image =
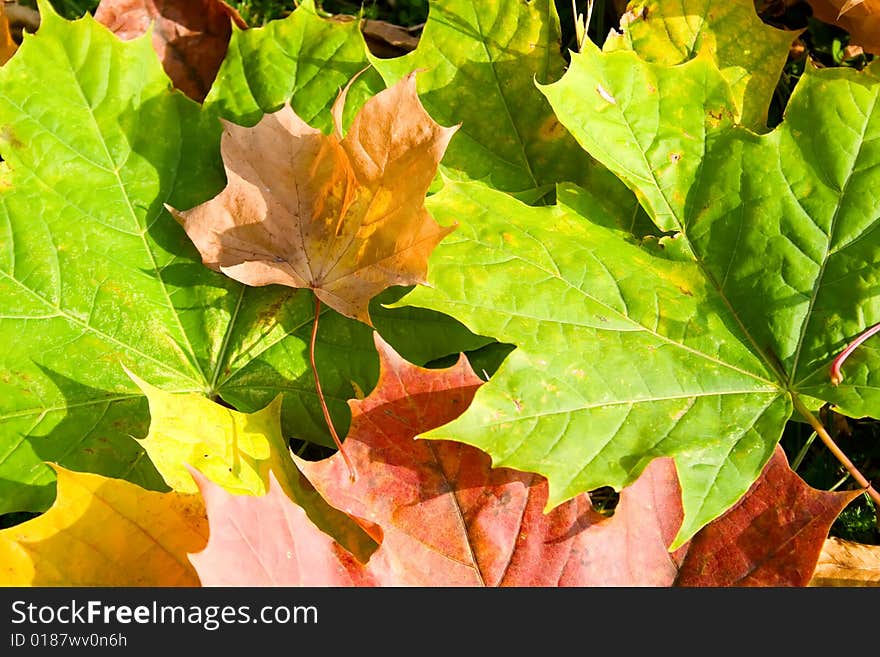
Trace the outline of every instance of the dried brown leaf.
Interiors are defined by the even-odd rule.
[[[860,45],[865,51],[880,55],[880,0],[808,0],[814,11],[815,17],[824,22],[837,25],[851,33],[851,45]]]
[[[814,587],[880,587],[880,545],[867,545],[834,537],[825,541],[809,586]]]
[[[153,23],[152,44],[174,86],[196,101],[202,102],[209,91],[227,51],[233,23],[244,30],[247,26],[236,10],[220,0],[102,0],[95,12],[95,18],[123,40],[130,40],[145,34]]]
[[[374,55],[384,58],[398,57],[412,51],[418,46],[419,38],[408,29],[385,21],[368,19],[363,21],[361,29],[367,46]]]
[[[250,286],[276,284],[312,289],[322,301],[342,314],[370,324],[368,301],[388,286],[424,283],[430,251],[455,227],[440,227],[424,208],[424,198],[455,128],[444,128],[432,120],[418,100],[414,73],[370,99],[358,113],[344,138],[340,119],[347,89],[341,92],[333,108],[335,132],[327,136],[307,124],[287,105],[250,128],[226,122],[221,144],[228,185],[218,196],[191,210],[180,212],[171,209],[199,250],[206,265]]]

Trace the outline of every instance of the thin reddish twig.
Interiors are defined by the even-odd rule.
[[[323,393],[319,377],[315,359],[315,347],[321,307],[320,299],[315,295],[315,311],[309,351],[311,368],[313,373],[316,389],[325,420],[332,437],[348,468],[351,481],[355,481],[356,477],[355,469],[344,450],[340,439],[333,424]]]

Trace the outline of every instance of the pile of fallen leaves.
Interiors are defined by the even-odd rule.
[[[566,71],[535,50],[538,37],[549,53],[559,38],[532,7],[511,2],[531,32],[517,42],[541,70],[491,69],[524,85],[524,110],[501,129],[458,114],[457,100],[479,105],[467,56],[429,72],[431,89],[420,88],[421,72],[442,53],[446,24],[430,23],[414,52],[383,63],[365,47],[361,21],[321,16],[306,2],[286,21],[253,31],[223,2],[103,0],[92,19],[68,24],[42,2],[43,27],[19,48],[0,14],[5,84],[32,74],[42,46],[65,62],[81,93],[84,138],[67,142],[51,129],[55,115],[34,117],[13,99],[3,108],[4,218],[6,321],[62,321],[39,347],[59,360],[35,362],[36,344],[11,348],[1,380],[21,406],[5,410],[1,465],[18,477],[4,488],[0,512],[32,512],[34,517],[0,531],[0,584],[11,586],[825,586],[880,583],[875,548],[826,539],[832,522],[864,489],[817,491],[792,471],[777,438],[794,411],[810,421],[821,402],[870,415],[875,385],[871,355],[848,362],[846,384],[825,381],[830,349],[814,345],[818,320],[839,344],[850,333],[826,310],[825,265],[843,278],[870,258],[855,245],[871,238],[867,208],[845,206],[847,187],[788,170],[738,173],[792,147],[821,85],[850,84],[849,79],[807,82],[787,124],[773,136],[763,135],[770,95],[793,34],[768,28],[739,2],[709,22],[742,21],[764,35],[752,77],[709,37],[689,64],[657,47],[655,22],[672,44],[682,34],[681,15],[660,13],[653,3],[632,3],[604,52],[587,46]],[[758,237],[739,233],[730,253],[710,233],[732,237],[726,216],[763,217],[759,180],[796,177],[789,190],[803,208],[812,185],[849,232],[842,238],[829,227],[822,271],[770,280],[742,253],[764,252]],[[814,293],[802,318],[780,302],[759,319],[735,306],[782,284]],[[868,0],[826,10],[868,50],[878,48],[870,22],[879,10]],[[291,440],[320,435],[317,405],[339,450],[325,459],[308,460],[290,451]],[[339,344],[331,409],[321,388],[318,332]],[[811,249],[802,226],[761,225],[781,238],[766,248],[771,259],[795,243],[798,258]],[[58,204],[45,223],[45,240],[21,234],[19,218],[43,203]],[[285,73],[272,48],[305,40],[315,49]],[[599,478],[620,491],[613,515],[595,508],[589,492]],[[517,347],[496,375],[479,366],[487,348],[508,345]],[[342,83],[311,93],[318,51]],[[100,199],[65,187],[79,170],[88,177]],[[60,146],[69,168],[43,169],[43,154]],[[794,321],[801,336],[795,349],[773,355]],[[418,288],[403,300],[381,306],[376,299],[401,286]],[[343,441],[334,433],[343,401],[351,419]],[[872,296],[848,298],[862,323]],[[77,379],[85,361],[113,373]],[[45,433],[40,425],[58,409],[70,413]],[[94,268],[67,255],[97,250]],[[646,147],[636,128],[674,150]],[[100,75],[89,68],[101,53],[110,53]],[[877,98],[875,66],[862,80]],[[106,260],[126,271],[118,281],[103,265]],[[81,52],[64,39],[94,40]],[[686,65],[700,84],[675,76]],[[30,266],[46,255],[49,274]],[[80,421],[77,408],[101,407]],[[871,181],[854,182],[867,196]]]

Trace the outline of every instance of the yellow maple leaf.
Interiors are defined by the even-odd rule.
[[[148,435],[140,439],[140,443],[168,486],[179,493],[198,495],[199,489],[191,473],[192,467],[213,483],[236,495],[262,496],[269,491],[270,471],[285,494],[306,510],[311,520],[360,558],[365,559],[376,547],[375,542],[351,519],[340,511],[329,506],[301,475],[291,456],[286,440],[281,431],[281,395],[277,397],[264,408],[252,413],[239,412],[194,393],[168,393],[147,383],[132,373],[128,373],[148,398],[151,418]]]
[[[202,550],[207,542],[208,526],[203,503],[199,494],[148,491],[132,483],[99,475],[72,471],[53,464],[57,477],[58,494],[52,507],[42,514],[28,521],[0,531],[0,586],[200,586],[200,581],[187,555]]]

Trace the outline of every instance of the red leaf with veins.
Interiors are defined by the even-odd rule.
[[[702,529],[691,541],[676,584],[680,586],[806,586],[811,578],[832,523],[846,506],[863,491],[858,490],[835,492],[822,491],[810,487],[790,468],[784,452],[779,445],[757,480],[743,498],[720,518]]]
[[[317,528],[275,484],[266,497],[235,496],[195,475],[204,496],[211,530],[206,550],[190,557],[204,585],[419,586],[657,586],[804,585],[809,581],[831,522],[858,492],[830,493],[809,488],[789,467],[780,447],[746,497],[674,554],[667,551],[682,522],[681,492],[672,458],[654,459],[634,484],[622,490],[614,515],[607,519],[596,512],[583,494],[544,513],[548,486],[541,476],[492,466],[488,454],[468,445],[450,441],[414,440],[416,436],[457,417],[466,409],[481,384],[463,355],[454,367],[443,370],[422,369],[403,360],[376,334],[375,341],[380,357],[380,381],[367,399],[350,401],[353,419],[344,447],[359,476],[353,483],[340,453],[320,462],[296,461],[302,471],[328,503],[358,519],[380,545],[364,565]]]
[[[599,518],[584,496],[545,516],[546,486],[539,477],[504,468],[492,469],[488,455],[472,447],[454,442],[412,440],[416,435],[454,419],[466,409],[481,382],[462,355],[457,365],[447,370],[434,371],[411,366],[378,337],[376,341],[380,356],[380,377],[375,390],[367,399],[349,401],[353,421],[344,447],[359,477],[349,484],[347,467],[337,454],[322,462],[298,461],[298,466],[331,505],[381,528],[381,545],[369,563],[382,581],[410,585],[432,585],[440,581],[449,586],[494,586],[517,583],[540,585],[556,584],[563,571],[573,535]]]
[[[314,527],[277,489],[262,498],[236,497],[202,480],[211,531],[208,548],[192,557],[204,585],[256,585],[305,583],[304,573],[319,574],[308,580],[310,585],[354,586],[356,581],[387,586],[528,586],[669,585],[675,575],[675,564],[667,549],[681,520],[680,491],[669,459],[659,459],[650,465],[637,483],[622,492],[616,515],[608,520],[593,510],[585,494],[544,513],[548,487],[542,477],[505,468],[492,468],[488,455],[468,445],[445,441],[413,440],[419,434],[451,420],[464,411],[481,383],[463,356],[454,367],[443,370],[422,369],[403,360],[376,335],[380,359],[380,378],[375,390],[364,401],[351,400],[352,423],[344,446],[359,475],[353,484],[340,454],[320,462],[297,462],[306,475],[331,504],[360,519],[381,545],[366,565],[358,567],[344,550]],[[230,573],[229,563],[244,564],[239,576]]]

